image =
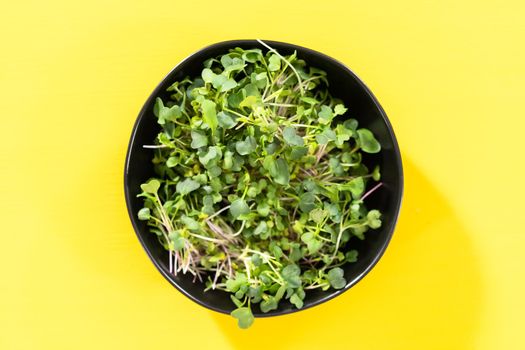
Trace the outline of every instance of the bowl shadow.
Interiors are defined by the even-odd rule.
[[[473,347],[471,337],[477,326],[482,298],[480,268],[468,234],[443,196],[409,159],[404,156],[405,182],[405,197],[397,228],[386,254],[368,276],[347,292],[328,302],[302,312],[276,317],[258,319],[248,331],[238,329],[234,320],[225,315],[209,312],[234,349],[265,347],[269,344],[280,349],[309,348],[326,348],[344,344],[348,348],[381,348],[404,349],[464,349]]]

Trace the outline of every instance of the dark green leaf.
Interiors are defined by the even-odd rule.
[[[299,208],[304,212],[309,212],[316,207],[315,202],[315,195],[310,192],[306,192],[299,196]]]
[[[371,153],[377,153],[381,150],[381,146],[379,142],[377,141],[372,133],[372,132],[367,129],[358,129],[357,132],[358,135],[361,148],[364,152]]]
[[[356,250],[350,250],[345,254],[345,258],[347,262],[352,263],[357,261],[358,255],[358,251]]]

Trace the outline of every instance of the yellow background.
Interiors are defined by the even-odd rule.
[[[0,273],[0,349],[272,349],[525,349],[525,284],[524,191],[525,7],[522,1],[266,1],[262,2],[194,1],[21,1],[3,2],[0,13],[0,199],[1,236]],[[239,330],[229,317],[208,311],[182,296],[161,277],[138,244],[127,215],[123,194],[123,170],[126,147],[138,111],[154,87],[172,67],[189,54],[213,42],[239,38],[259,38],[287,41],[319,50],[345,62],[368,84],[390,116],[402,149],[406,178],[406,190],[399,225],[384,258],[364,280],[339,298],[315,308],[287,316],[259,320],[247,331]]]

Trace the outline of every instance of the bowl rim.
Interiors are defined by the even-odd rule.
[[[302,311],[326,302],[344,293],[364,278],[375,266],[384,254],[392,238],[401,210],[401,206],[404,193],[404,178],[403,165],[399,145],[392,126],[384,110],[369,88],[358,75],[342,62],[321,52],[305,47],[285,42],[272,40],[261,40],[269,45],[285,46],[290,49],[298,51],[308,52],[334,64],[354,77],[359,86],[369,97],[379,112],[385,124],[393,144],[393,150],[398,168],[398,189],[399,193],[394,204],[395,212],[392,216],[391,228],[386,234],[385,240],[377,251],[372,260],[359,274],[347,283],[343,289],[333,290],[317,300],[304,305],[301,309],[294,308],[287,310],[273,310],[267,313],[253,313],[258,318],[284,315]],[[139,125],[146,114],[149,108],[162,89],[164,82],[186,62],[192,59],[196,55],[220,47],[242,47],[248,45],[261,46],[257,39],[236,39],[213,43],[191,53],[174,66],[160,81],[144,103],[140,110],[133,126],[126,153],[124,172],[124,191],[127,210],[135,233],[143,249],[156,268],[166,280],[180,292],[191,300],[208,309],[228,315],[228,311],[205,302],[183,289],[152,255],[140,234],[136,216],[131,209],[131,195],[128,181],[130,160],[132,151]]]

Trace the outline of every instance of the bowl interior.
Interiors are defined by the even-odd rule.
[[[368,89],[356,75],[339,62],[319,52],[286,43],[265,41],[281,53],[290,55],[294,51],[311,66],[317,67],[327,72],[332,95],[343,100],[348,109],[348,115],[357,119],[361,126],[371,129],[382,145],[382,151],[376,155],[369,155],[364,159],[364,163],[380,164],[383,184],[382,188],[367,198],[367,207],[379,209],[383,214],[383,225],[380,229],[368,232],[364,241],[352,238],[348,245],[359,252],[358,262],[343,266],[348,284],[344,289],[336,291],[309,291],[306,296],[303,309],[316,305],[340,294],[359,281],[375,264],[386,248],[394,229],[399,211],[403,188],[403,180],[401,160],[397,143],[391,126],[383,110]],[[125,193],[129,214],[137,236],[154,264],[168,281],[188,297],[204,306],[220,312],[228,313],[235,308],[227,293],[219,291],[203,291],[203,285],[192,281],[192,276],[179,274],[176,278],[170,274],[168,268],[168,254],[158,243],[156,236],[150,233],[144,222],[138,220],[136,214],[142,206],[142,199],[136,197],[140,190],[140,184],[154,175],[151,163],[152,150],[143,148],[143,145],[152,143],[160,128],[153,113],[154,99],[159,96],[166,100],[169,96],[165,89],[174,82],[188,76],[193,77],[201,75],[203,60],[222,54],[235,47],[265,49],[256,40],[236,40],[215,44],[205,48],[190,56],[171,71],[150,96],[141,111],[135,124],[129,145],[125,168]],[[289,302],[281,302],[279,309],[264,314],[256,307],[252,307],[255,316],[269,316],[297,311]]]

